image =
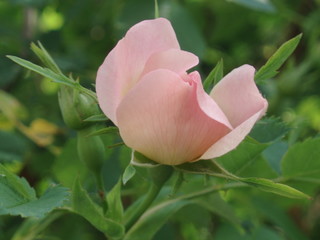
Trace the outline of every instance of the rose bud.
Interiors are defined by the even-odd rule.
[[[119,128],[120,134],[126,145],[139,152],[156,162],[169,165],[175,165],[187,162],[218,157],[234,149],[245,137],[250,131],[256,122],[265,114],[268,104],[266,100],[262,97],[254,81],[255,70],[252,66],[244,65],[233,70],[220,81],[209,94],[204,91],[199,73],[195,71],[187,74],[187,70],[198,64],[198,57],[191,53],[181,50],[174,31],[169,21],[163,18],[143,21],[129,29],[124,38],[119,41],[115,47],[108,55],[98,70],[96,82],[96,88],[99,104],[102,110]]]

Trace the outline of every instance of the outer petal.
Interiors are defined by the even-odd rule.
[[[158,52],[152,55],[147,62],[144,69],[143,74],[145,74],[154,70],[159,69],[166,69],[170,70],[179,74],[183,74],[189,69],[195,66],[199,63],[198,57],[195,55],[189,52],[180,50],[181,49],[169,49],[169,50]]]
[[[210,147],[199,159],[209,159],[221,156],[234,149],[238,146],[243,139],[247,136],[254,125],[261,117],[265,112],[267,107],[266,103],[265,107],[256,113],[244,122],[241,124],[228,134],[223,137]]]
[[[252,116],[266,106],[266,100],[262,96],[259,91],[254,81],[254,74],[255,70],[252,66],[248,65],[244,65],[240,67],[235,69],[223,78],[213,89],[210,94],[210,95],[217,103],[222,110],[226,115],[233,127],[236,127]]]
[[[117,116],[120,133],[126,145],[142,153],[155,161],[165,164],[174,165],[197,159],[215,142],[230,131],[225,125],[208,117],[199,106],[197,99],[197,83],[191,80],[188,82],[181,79],[179,75],[168,70],[160,69],[149,73],[130,91],[120,104],[117,110]]]
[[[210,147],[200,158],[203,159],[208,159],[221,156],[237,147],[238,145],[250,131],[254,125],[266,112],[268,105],[267,101],[262,97],[254,82],[254,68],[248,65],[244,65],[234,70],[218,83],[210,94],[211,96],[218,104],[227,116],[231,123],[235,128],[230,133],[223,137]]]
[[[159,18],[154,20],[147,20],[139,23],[130,28],[125,37],[119,41],[115,48],[108,55],[99,69],[96,80],[96,90],[100,106],[104,113],[117,125],[116,113],[116,109],[121,100],[125,95],[140,78],[140,76],[144,68],[145,64],[151,55],[157,52],[173,48],[180,49],[173,29],[169,21],[163,18]]]

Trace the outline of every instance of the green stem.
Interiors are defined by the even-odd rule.
[[[125,223],[126,231],[128,231],[141,216],[149,207],[157,196],[167,180],[171,177],[173,172],[173,168],[170,166],[162,165],[158,165],[160,166],[150,168],[149,171],[152,181],[152,183],[146,196],[143,200],[141,204],[137,207],[133,213],[128,216],[126,221]]]
[[[125,226],[127,232],[140,217],[152,203],[157,196],[160,191],[162,187],[162,186],[152,183],[145,198],[143,200],[141,204],[140,204],[132,215],[127,218],[129,219],[125,222]]]
[[[155,18],[159,18],[159,12],[158,1],[156,0],[154,0],[155,8]]]
[[[244,183],[236,182],[232,182],[234,183],[230,183],[221,185],[217,185],[207,188],[203,190],[187,194],[181,196],[175,199],[183,200],[184,199],[190,199],[202,196],[216,192],[224,190],[227,190],[235,188],[249,187],[249,185]]]

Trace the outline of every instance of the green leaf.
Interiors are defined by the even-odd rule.
[[[13,56],[6,56],[10,59],[20,65],[24,67],[41,75],[50,79],[54,82],[61,84],[63,84],[70,87],[75,87],[77,84],[78,83],[70,79],[63,75],[59,74],[58,74],[47,68],[43,68],[35,64],[23,59]]]
[[[305,199],[309,199],[310,197],[303,193],[293,188],[283,184],[273,182],[273,181],[268,179],[262,178],[251,177],[247,178],[237,176],[229,172],[217,163],[209,160],[203,160],[205,161],[200,161],[193,163],[184,164],[176,167],[177,169],[191,173],[201,174],[205,174],[213,176],[220,177],[245,183],[264,191],[270,192],[291,198]]]
[[[111,219],[109,219],[104,216],[102,208],[98,205],[92,201],[88,194],[82,187],[79,181],[76,181],[74,186],[72,195],[73,211],[84,217],[87,220],[97,229],[102,232],[108,237],[117,239],[122,237],[124,234],[124,227],[120,224]]]
[[[107,202],[108,210],[107,209],[106,217],[113,220],[117,222],[122,222],[123,218],[123,207],[121,197],[121,186],[122,182],[120,179],[118,182],[109,193],[108,193],[106,198]]]
[[[124,174],[123,172],[122,180],[124,185],[135,175],[136,171],[136,170],[133,165],[129,164],[125,169]]]
[[[131,164],[135,166],[150,168],[159,166],[160,164],[153,161],[142,154],[136,151],[133,151],[132,153]]]
[[[200,191],[190,193],[182,195],[177,198],[164,201],[157,204],[148,209],[138,220],[133,226],[127,233],[124,238],[124,240],[139,240],[141,239],[146,240],[150,240],[159,229],[167,222],[169,218],[179,210],[184,207],[190,204],[195,204],[194,199],[212,193],[216,192],[220,190],[224,190],[245,186],[241,183],[230,183],[222,186],[219,185],[211,186]]]
[[[31,188],[27,181],[23,178],[20,178],[7,170],[0,164],[0,193],[1,191],[0,200],[0,214],[19,215],[23,217],[36,217],[40,218],[49,212],[56,208],[61,207],[64,201],[68,199],[69,194],[67,189],[63,187],[57,186],[50,188],[38,199],[33,188]]]
[[[279,69],[296,48],[301,39],[302,35],[303,34],[300,34],[295,37],[284,43],[270,58],[265,65],[261,67],[257,73],[255,75],[255,80],[256,82],[260,82],[264,80],[269,79],[277,75]]]
[[[54,72],[59,74],[63,74],[62,73],[58,66],[50,55],[40,42],[38,41],[39,48],[36,44],[32,43],[31,44],[31,48],[32,50],[38,57],[44,65]]]
[[[221,59],[216,65],[213,69],[209,74],[205,80],[203,84],[205,91],[208,93],[212,90],[213,86],[217,84],[223,77],[223,59]]]
[[[1,164],[0,165],[0,193],[1,191],[0,200],[0,207],[6,206],[9,204],[15,205],[15,203],[27,202],[29,201],[36,200],[36,194],[34,190],[24,178],[20,178],[14,174],[10,172]]]
[[[319,181],[320,175],[320,138],[315,138],[313,139],[309,139],[301,143],[298,143],[292,146],[283,157],[281,166],[283,175],[286,178],[293,179],[297,179],[309,181],[313,179],[318,179]]]
[[[276,183],[271,180],[262,178],[240,178],[239,180],[243,182],[253,186],[263,191],[274,193],[283,196],[290,198],[301,199],[310,199],[310,196],[307,195],[287,185],[279,183]]]
[[[88,137],[97,136],[105,134],[119,134],[119,129],[116,127],[107,127],[105,128],[99,129],[95,131],[94,131],[88,135]]]
[[[284,155],[288,149],[288,143],[285,141],[276,141],[265,150],[262,154],[274,171],[276,171],[280,176],[281,172],[281,161]]]
[[[44,216],[48,213],[57,208],[62,207],[64,202],[68,199],[69,195],[69,189],[59,186],[55,186],[48,189],[39,199],[22,203],[21,201],[20,205],[10,206],[6,206],[5,213],[12,215],[19,215],[23,217],[35,217],[40,218]]]
[[[146,211],[139,219],[136,223],[127,233],[124,238],[124,240],[151,240],[155,233],[167,222],[169,218],[179,210],[185,206],[192,203],[191,201],[184,199],[176,199],[172,200],[166,201],[151,208]]]
[[[268,143],[276,141],[280,139],[286,135],[289,132],[290,128],[283,122],[278,118],[270,117],[272,118],[265,118],[257,122],[254,127],[250,133],[250,136],[256,140],[262,143]]]
[[[216,159],[215,160],[215,161],[228,171],[234,174],[239,175],[249,167],[257,160],[260,155],[268,146],[268,144],[262,144],[255,141],[249,138],[246,138],[236,149]]]
[[[108,120],[108,119],[104,114],[100,114],[98,115],[94,115],[89,117],[85,119],[84,120],[84,121],[89,122],[104,122]]]

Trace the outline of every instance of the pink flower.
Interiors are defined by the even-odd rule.
[[[152,20],[147,20],[134,25],[107,56],[98,71],[96,82],[96,89],[99,103],[102,110],[119,128],[121,136],[126,145],[155,161],[163,164],[174,165],[201,159],[210,159],[223,155],[236,147],[250,131],[255,123],[265,114],[268,103],[261,95],[254,82],[254,74],[255,70],[252,66],[244,65],[235,69],[223,78],[213,89],[209,95],[204,91],[199,73],[196,71],[189,73],[185,71],[198,64],[198,57],[191,53],[181,50],[173,29],[169,21],[163,18]]]

